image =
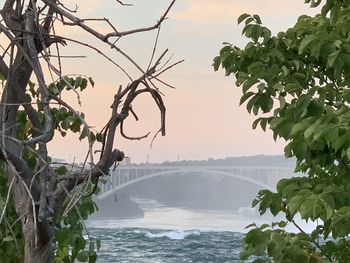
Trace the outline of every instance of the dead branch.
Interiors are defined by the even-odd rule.
[[[65,37],[59,37],[61,38],[68,41],[84,46],[89,48],[97,52],[98,53],[114,65],[119,69],[132,81],[132,77],[128,74],[126,70],[116,62],[105,54],[104,52],[97,48],[87,43],[73,39]]]
[[[111,35],[108,34],[104,35],[100,33],[92,28],[88,26],[77,17],[71,14],[67,11],[59,7],[55,4],[48,0],[41,0],[46,4],[52,8],[55,12],[63,17],[67,18],[69,20],[75,25],[80,27],[103,42],[107,43],[110,47],[118,52],[128,60],[139,70],[144,74],[146,74],[141,67],[126,53],[109,40],[110,37],[115,36],[115,33]],[[174,4],[176,0],[173,0],[163,15],[160,19],[154,26],[146,28],[141,28],[123,32],[123,35],[128,35],[143,32],[150,31],[158,28],[162,23],[165,19],[171,8]]]
[[[123,3],[122,1],[118,0],[115,1],[124,6],[132,6],[132,4]]]
[[[111,37],[120,37],[132,34],[149,31],[159,28],[162,23],[166,18],[166,17],[173,6],[175,4],[176,0],[173,0],[168,7],[165,12],[160,18],[155,25],[148,27],[135,29],[127,31],[119,32],[114,32],[106,34],[106,36],[105,36],[107,39]]]
[[[123,126],[124,122],[123,120],[120,124],[120,132],[122,136],[126,139],[131,140],[139,140],[139,141],[148,137],[150,133],[149,131],[147,134],[146,134],[142,136],[134,137],[127,136],[124,132],[124,128]]]

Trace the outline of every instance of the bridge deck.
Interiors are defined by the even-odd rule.
[[[124,165],[119,167],[114,171],[110,171],[109,183],[100,185],[101,192],[98,198],[102,199],[118,190],[135,183],[155,177],[162,176],[192,174],[206,175],[223,176],[227,176],[234,177],[240,180],[259,185],[263,188],[273,189],[278,181],[283,178],[287,178],[293,176],[294,171],[294,167],[290,166],[174,166],[152,165]]]

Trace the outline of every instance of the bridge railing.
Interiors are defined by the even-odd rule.
[[[208,174],[215,175],[215,173],[219,176],[231,176],[251,182],[256,183],[269,188],[274,187],[279,180],[283,178],[289,178],[293,176],[294,172],[294,167],[290,166],[181,166],[143,165],[145,166],[137,165],[129,165],[127,166],[120,166],[114,171],[110,172],[110,175],[107,179],[108,183],[104,184],[100,184],[100,195],[105,195],[123,187],[152,177],[164,175],[179,174]]]

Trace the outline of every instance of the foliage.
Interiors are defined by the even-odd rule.
[[[284,214],[287,221],[267,226],[255,227],[249,231],[244,241],[244,249],[241,256],[246,259],[253,255],[265,257],[254,262],[321,262],[350,262],[349,238],[350,230],[350,182],[349,178],[350,166],[350,40],[350,2],[337,0],[317,1],[306,0],[313,7],[323,5],[320,13],[314,16],[301,15],[294,26],[274,36],[268,28],[263,25],[258,15],[242,14],[237,21],[244,24],[242,33],[250,40],[243,49],[225,42],[219,54],[214,60],[214,69],[224,68],[227,76],[234,74],[236,81],[236,86],[241,87],[243,92],[240,104],[246,103],[247,111],[259,117],[253,122],[253,129],[259,125],[264,130],[271,128],[274,139],[283,138],[287,143],[285,150],[285,157],[296,157],[297,161],[295,171],[307,174],[308,176],[282,180],[278,184],[276,193],[265,190],[259,192],[257,199],[252,202],[254,206],[258,205],[261,215],[268,210],[274,215]],[[311,234],[307,234],[294,222],[297,215],[306,221],[318,222],[317,226]],[[294,225],[300,230],[299,234],[288,233],[284,227],[284,223]]]
[[[18,222],[15,223],[17,216],[12,199],[8,204],[6,216],[3,219],[4,223],[0,224],[0,241],[1,239],[0,248],[0,262],[8,263],[12,263],[23,262],[24,250],[24,238],[22,232],[21,226]],[[8,187],[6,183],[6,179],[4,175],[4,166],[1,162],[0,171],[0,211],[3,211],[5,204],[8,192]]]
[[[86,220],[90,214],[94,213],[97,208],[91,197],[80,199],[75,209],[72,209],[68,215],[63,220],[59,220],[60,223],[57,226],[57,232],[55,238],[56,251],[55,256],[55,262],[59,263],[62,262],[67,263],[79,261],[80,262],[87,262],[91,263],[96,262],[97,257],[96,253],[100,247],[100,241],[88,235],[88,240],[84,239],[84,234],[87,231],[82,220]]]
[[[69,210],[66,216],[58,218],[56,226],[55,245],[55,262],[59,263],[63,262],[66,263],[79,261],[80,262],[96,262],[97,257],[96,253],[100,246],[99,241],[90,236],[86,241],[84,235],[86,231],[83,220],[87,219],[89,215],[97,211],[97,207],[91,196],[85,198],[79,199],[75,207]],[[20,222],[11,198],[6,208],[4,207],[7,199],[8,189],[4,172],[4,163],[1,161],[0,172],[0,211],[6,211],[4,218],[6,224],[0,225],[0,262],[8,263],[17,262],[23,262],[24,252],[24,238]],[[78,133],[81,140],[86,138],[86,131],[81,120],[85,115],[77,116],[67,108],[62,106],[51,108],[55,129],[60,132],[61,136],[66,136],[67,132]],[[49,90],[52,95],[58,95],[71,88],[65,84],[70,82],[70,85],[83,91],[89,82],[93,86],[93,82],[91,78],[88,79],[83,77],[68,78],[48,85]],[[30,121],[25,111],[21,109],[17,114],[17,138],[20,140],[25,140],[32,136],[34,131]],[[38,172],[37,160],[34,153],[34,146],[32,149],[25,152],[23,155],[28,165],[34,172]],[[40,104],[38,87],[34,83],[28,82],[29,90],[31,91],[32,101],[36,101],[39,105],[40,116],[44,116],[43,109]],[[66,166],[59,166],[55,169],[58,175],[63,176],[69,172]],[[85,186],[87,191],[92,191],[93,186],[89,184]],[[99,134],[91,133],[91,138],[100,138]],[[71,200],[68,198],[63,206],[67,208]]]

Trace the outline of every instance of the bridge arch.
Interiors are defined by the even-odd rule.
[[[156,172],[152,174],[146,175],[140,177],[129,181],[120,185],[115,186],[111,189],[105,192],[100,195],[98,195],[98,199],[102,200],[113,194],[118,190],[122,189],[128,186],[142,181],[161,176],[177,175],[178,174],[185,173],[198,172],[202,174],[211,175],[218,175],[231,177],[260,186],[265,189],[274,190],[272,186],[249,177],[244,176],[236,173],[212,169],[196,168],[189,168],[187,169],[177,169],[167,170],[159,172]]]

